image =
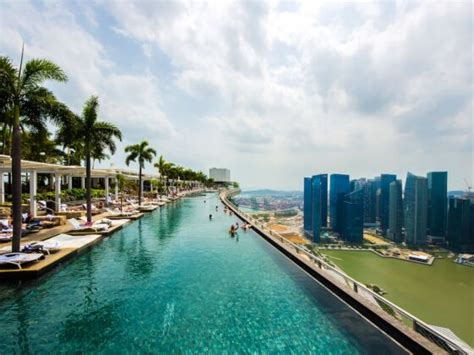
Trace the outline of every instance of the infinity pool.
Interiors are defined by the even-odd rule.
[[[222,206],[214,194],[186,199],[150,214],[126,227],[94,248],[38,280],[16,285],[0,285],[1,353],[100,352],[199,353],[203,352],[256,353],[318,353],[333,354],[380,353],[388,354],[404,352],[401,348],[319,284],[252,231],[240,231],[237,237],[231,238],[226,230],[237,219],[224,214]],[[208,217],[211,212],[215,216],[211,222]]]

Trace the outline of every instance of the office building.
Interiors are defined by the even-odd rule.
[[[447,234],[446,239],[449,249],[457,252],[470,253],[474,253],[474,202],[467,198],[463,197],[456,197],[450,196],[448,200],[449,204],[448,211]]]
[[[304,191],[303,218],[303,222],[304,232],[310,234],[312,230],[312,187],[311,183],[312,179],[311,177],[305,177],[304,180]]]
[[[369,179],[363,187],[364,191],[364,223],[369,225],[373,225],[377,222],[376,216],[377,218],[377,191],[380,186],[380,180],[378,177],[374,179]]]
[[[402,184],[401,180],[396,180],[390,184],[389,189],[389,227],[387,231],[387,237],[393,241],[398,243],[403,241],[402,235],[403,217],[403,211],[402,188]]]
[[[389,187],[392,182],[396,181],[396,175],[388,174],[382,174],[380,180],[380,194],[379,207],[380,227],[382,235],[386,235],[386,230],[388,229],[389,213]]]
[[[404,198],[404,211],[405,233],[405,241],[409,244],[425,244],[427,239],[427,220],[428,198],[428,187],[427,178],[408,173],[406,180]]]
[[[344,222],[343,231],[342,235],[344,240],[350,243],[362,243],[363,239],[364,210],[364,193],[363,189],[359,189],[350,193],[345,196],[344,201]]]
[[[227,183],[231,182],[230,171],[229,169],[223,168],[211,168],[209,171],[209,178],[213,179],[215,182],[222,183]]]
[[[444,237],[446,233],[447,215],[447,172],[431,172],[427,174],[428,180],[428,234],[431,236],[440,237]]]
[[[330,226],[333,230],[338,233],[342,233],[343,220],[344,196],[350,192],[349,175],[341,174],[331,174],[330,179],[330,196],[329,200],[330,206],[329,208],[330,212]]]
[[[319,174],[312,177],[311,185],[312,189],[312,219],[311,223],[313,242],[320,242],[321,236],[321,229],[327,227],[327,194],[328,196],[327,187],[327,174]]]

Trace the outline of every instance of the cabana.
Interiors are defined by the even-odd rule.
[[[29,208],[30,212],[33,217],[37,217],[37,202],[36,198],[37,190],[37,174],[48,174],[54,180],[55,204],[55,212],[59,212],[61,204],[61,187],[67,180],[67,189],[73,189],[73,178],[81,177],[81,188],[85,188],[86,171],[85,167],[79,166],[69,166],[24,160],[21,161],[22,173],[27,175],[29,183]],[[91,169],[91,179],[104,179],[105,196],[109,196],[110,192],[110,179],[113,179],[115,187],[114,191],[115,199],[118,200],[118,190],[117,175],[121,173],[126,179],[133,180],[138,180],[138,174],[135,172],[112,168],[108,169]],[[0,204],[5,204],[5,174],[11,173],[11,157],[7,155],[0,155]],[[143,174],[143,180],[151,180],[160,176],[156,174]]]

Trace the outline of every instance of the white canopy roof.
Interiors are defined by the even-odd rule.
[[[68,166],[56,164],[31,161],[27,160],[21,160],[21,167],[23,172],[29,172],[34,171],[38,173],[58,174],[63,175],[84,176],[86,175],[86,171],[85,167],[74,165]],[[134,180],[138,179],[138,172],[129,170],[110,168],[108,169],[91,169],[91,177],[115,177],[120,174],[124,176],[127,179]],[[0,155],[0,171],[7,172],[11,172],[11,157],[7,155]],[[144,180],[158,179],[160,174],[141,174]]]

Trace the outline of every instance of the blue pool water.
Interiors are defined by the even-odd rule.
[[[1,353],[98,352],[200,353],[205,351],[213,353],[236,352],[353,354],[358,353],[400,353],[401,349],[387,337],[312,279],[252,231],[240,231],[238,237],[231,238],[227,232],[229,226],[238,220],[223,213],[223,208],[214,194],[203,197],[188,198],[150,214],[126,227],[94,248],[39,279],[21,284],[0,286]],[[211,212],[215,216],[211,222],[208,217]],[[219,212],[214,211],[219,204]]]

